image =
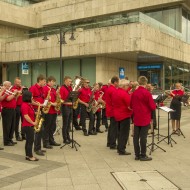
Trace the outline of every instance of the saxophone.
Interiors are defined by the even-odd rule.
[[[102,103],[100,103],[97,101],[95,101],[95,103],[93,107],[92,106],[92,110],[93,114],[95,114],[99,108],[103,108],[103,107]],[[102,98],[104,94],[105,93],[101,91],[101,94],[99,98],[97,99],[102,99]]]
[[[34,127],[35,132],[37,133],[41,130],[42,124],[44,120],[45,119],[41,117],[40,107],[40,103],[39,102],[37,112],[35,120],[36,124],[37,123]]]
[[[57,104],[54,109],[58,112],[59,110],[60,112],[61,105],[64,101],[61,99],[60,90],[60,86],[59,89],[57,91],[56,102]]]
[[[46,100],[48,100],[47,105],[43,107],[42,111],[43,111],[44,114],[47,114],[49,112],[51,105],[50,99],[51,97],[50,98],[51,89],[50,87],[47,95]]]
[[[90,101],[88,103],[89,105],[90,106],[86,107],[86,111],[89,112],[92,110],[93,106],[97,105],[96,104],[96,100],[94,98],[95,87],[94,89],[93,87],[92,92],[92,93],[90,97]]]

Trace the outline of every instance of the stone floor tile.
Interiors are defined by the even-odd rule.
[[[86,184],[84,185],[75,185],[74,188],[76,190],[101,190],[100,186],[97,184]]]

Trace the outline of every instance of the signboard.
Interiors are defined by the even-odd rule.
[[[138,71],[139,70],[143,70],[154,69],[161,69],[162,68],[162,64],[155,64],[157,65],[154,64],[152,65],[141,65],[137,66]]]
[[[119,70],[119,77],[120,79],[124,79],[125,77],[125,69],[122,67],[120,67]]]
[[[22,74],[27,75],[29,74],[29,67],[28,63],[24,62],[22,64]]]

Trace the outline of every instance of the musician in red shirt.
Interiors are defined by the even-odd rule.
[[[119,78],[116,76],[115,76],[111,78],[111,83],[106,93],[106,116],[109,117],[110,117],[110,125],[108,129],[107,142],[107,147],[110,147],[110,149],[116,149],[117,132],[118,128],[118,122],[115,120],[113,110],[113,97],[115,94],[117,90],[119,83]]]
[[[171,119],[172,124],[173,132],[174,133],[180,134],[178,130],[179,128],[180,130],[180,126],[181,112],[181,104],[182,96],[184,95],[184,91],[183,91],[180,83],[176,83],[175,85],[175,89],[170,92],[170,95],[173,97],[171,102],[170,107],[172,109],[176,111],[170,113]]]
[[[48,99],[48,106],[46,107],[44,107],[44,109],[47,108],[47,110],[49,109],[48,113],[44,115],[45,120],[44,121],[44,148],[52,149],[53,147],[51,146],[60,146],[60,144],[56,143],[53,136],[55,129],[56,125],[57,111],[55,110],[56,102],[56,91],[54,87],[56,81],[55,77],[51,76],[47,78],[47,85],[43,87],[44,95],[45,99]],[[49,108],[47,107],[50,106]]]
[[[34,157],[33,156],[32,149],[34,141],[34,129],[33,127],[37,124],[35,121],[35,112],[31,103],[32,101],[32,93],[28,91],[24,91],[23,94],[22,98],[23,102],[21,106],[22,121],[22,128],[25,134],[26,134],[26,138],[25,149],[26,160],[31,161],[38,161],[38,159]]]
[[[96,135],[97,133],[93,131],[94,125],[94,115],[91,109],[88,113],[86,109],[92,106],[91,104],[94,100],[94,94],[91,90],[89,86],[89,80],[84,80],[83,82],[83,86],[79,91],[80,95],[79,96],[79,101],[81,108],[80,122],[82,126],[82,131],[83,129],[84,136],[92,135]],[[86,123],[86,118],[88,114],[89,120],[89,125],[88,132],[87,134]]]
[[[44,76],[40,74],[37,78],[37,83],[30,87],[29,90],[29,91],[33,93],[32,94],[33,99],[32,104],[35,111],[37,111],[38,105],[39,102],[41,105],[42,108],[43,106],[44,100],[44,96],[43,87],[46,83],[46,80],[45,76]],[[43,127],[42,125],[42,129],[37,133],[35,133],[34,148],[34,150],[37,155],[44,156],[44,153],[45,151],[41,149],[41,144]]]
[[[18,92],[18,94],[16,102],[16,117],[15,132],[15,136],[17,141],[21,141],[26,138],[25,137],[25,136],[23,132],[22,131],[22,127],[21,130],[21,135],[23,138],[23,139],[20,137],[19,132],[19,122],[21,118],[21,114],[20,110],[22,102],[22,92],[21,79],[18,77],[16,77],[14,81],[14,87],[13,85],[12,89],[16,89]]]
[[[109,86],[111,82],[111,80],[107,83],[109,84],[106,84],[101,87],[101,91],[104,93],[102,99],[105,103],[105,104],[102,110],[102,125],[105,125],[106,131],[105,129],[106,133],[108,130],[108,122],[106,114],[106,94]]]
[[[63,122],[62,129],[63,143],[68,144],[72,143],[71,142],[70,136],[69,134],[72,116],[72,104],[71,100],[67,99],[69,98],[69,95],[72,90],[72,89],[71,85],[72,81],[71,77],[67,76],[65,76],[64,79],[64,85],[61,86],[60,91],[60,95],[63,102],[61,109],[62,113],[62,118]]]
[[[2,97],[4,97],[1,103],[2,103],[2,116],[3,134],[3,141],[5,146],[13,146],[16,144],[18,143],[12,141],[15,128],[16,113],[15,110],[16,106],[16,102],[17,90],[15,90],[11,89],[11,82],[7,81],[6,80],[3,84],[3,85],[5,89],[6,90],[2,93]]]
[[[95,83],[94,86],[95,89],[94,94],[94,98],[96,102],[95,105],[95,110],[94,108],[95,112],[94,110],[95,113],[94,113],[96,116],[96,127],[94,131],[98,133],[102,133],[104,132],[100,130],[101,122],[101,108],[102,104],[105,104],[103,100],[102,101],[102,97],[104,93],[100,90],[100,86],[99,83]]]
[[[130,96],[127,91],[127,90],[129,87],[129,81],[125,79],[121,79],[119,83],[119,87],[117,91],[115,92],[112,100],[113,104],[113,108],[114,116],[115,119],[118,123],[118,144],[117,148],[119,156],[120,155],[131,155],[131,153],[130,153],[125,150],[129,135],[130,127],[130,120],[132,113],[131,109],[129,109],[130,105]]]
[[[139,84],[139,87],[132,93],[130,106],[133,112],[134,122],[134,135],[133,140],[134,144],[135,156],[136,154],[135,160],[148,161],[152,160],[152,158],[147,156],[146,153],[146,147],[148,130],[150,127],[151,119],[151,115],[152,111],[156,109],[156,104],[155,104],[151,94],[146,88],[147,83],[148,81],[146,77],[144,76],[140,76],[138,80]],[[140,140],[140,144],[139,146],[139,142]]]

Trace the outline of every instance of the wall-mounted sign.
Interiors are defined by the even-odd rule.
[[[141,65],[137,66],[138,71],[139,70],[143,70],[156,69],[161,69],[162,68],[162,64],[154,64],[150,65]]]
[[[120,79],[124,79],[125,77],[125,69],[122,67],[120,67],[119,70],[119,77]]]
[[[29,67],[28,63],[24,62],[22,64],[22,74],[28,75],[29,73]]]

